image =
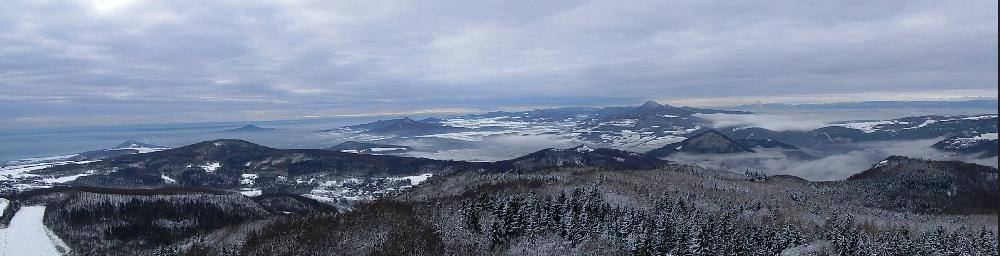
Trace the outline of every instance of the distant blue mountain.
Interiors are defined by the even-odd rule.
[[[244,132],[248,133],[255,132],[267,132],[277,130],[274,128],[264,128],[254,125],[250,124],[252,125],[247,125],[237,128],[229,129],[222,131],[225,132]]]

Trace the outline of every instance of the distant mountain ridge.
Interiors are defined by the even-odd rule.
[[[788,130],[784,131],[774,131],[759,127],[739,128],[719,128],[723,133],[733,138],[762,139],[779,140],[788,144],[818,150],[833,148],[849,143],[857,142],[932,139],[942,137],[948,137],[959,136],[963,134],[981,134],[997,132],[997,115],[989,114],[985,115],[933,116],[922,116],[910,117],[888,120],[876,120],[841,122],[824,127],[805,131]]]
[[[162,146],[145,143],[130,139],[114,147],[113,149],[124,149],[145,148],[167,148],[163,146]]]
[[[340,177],[374,177],[409,176],[427,174],[444,174],[460,171],[486,170],[491,171],[519,170],[526,171],[549,168],[568,167],[589,167],[621,170],[628,169],[655,169],[663,166],[669,162],[631,152],[582,146],[570,149],[546,149],[515,159],[490,163],[452,161],[385,155],[358,154],[318,149],[275,149],[240,140],[224,139],[202,142],[182,147],[138,155],[123,155],[94,162],[56,166],[30,172],[49,177],[75,177],[66,183],[74,185],[123,188],[152,188],[168,186],[205,187],[220,189],[251,189],[278,192],[304,193],[321,184],[324,179]],[[302,184],[302,180],[318,180]],[[253,177],[251,182],[244,181],[248,177]]]
[[[248,124],[250,125],[246,125],[236,128],[224,130],[223,132],[236,133],[241,133],[239,132],[245,133],[266,132],[278,130],[275,128],[265,128],[257,126],[258,125]]]
[[[189,187],[211,187],[221,189],[233,189],[241,187],[241,175],[254,175],[253,188],[283,190],[284,185],[295,186],[295,177],[340,176],[377,176],[410,175],[428,173],[445,173],[463,169],[475,169],[480,165],[473,163],[381,155],[356,154],[318,149],[276,149],[258,145],[242,140],[225,139],[202,142],[178,148],[138,155],[125,155],[92,163],[57,166],[34,172],[41,175],[66,176],[87,174],[68,183],[80,185],[129,188],[160,187],[172,184]]]
[[[496,162],[492,164],[494,170],[531,170],[564,167],[589,167],[616,170],[633,170],[656,169],[665,166],[670,162],[632,152],[603,148],[593,148],[583,145],[568,149],[546,149],[513,159]]]
[[[638,106],[594,108],[588,107],[568,107],[515,112],[500,111],[443,118],[428,118],[417,121],[409,118],[393,119],[318,131],[326,134],[342,136],[344,140],[377,142],[389,139],[402,139],[418,137],[422,139],[461,141],[479,141],[491,136],[520,135],[551,135],[580,140],[588,144],[627,150],[645,149],[662,146],[662,142],[673,142],[692,132],[710,126],[712,122],[696,115],[699,114],[750,114],[750,112],[669,106],[650,101]]]
[[[585,121],[592,131],[598,131],[594,133],[587,133],[586,138],[593,141],[602,141],[603,132],[619,133],[638,132],[651,132],[655,135],[659,132],[665,135],[674,134],[681,135],[704,127],[708,127],[713,123],[694,114],[751,114],[750,112],[721,110],[685,107],[676,107],[657,103],[652,101],[648,101],[642,105],[635,107],[608,107],[596,111],[589,120]],[[683,133],[676,132],[683,131]]]
[[[676,107],[665,104],[660,104],[654,101],[648,101],[641,105],[636,107],[608,107],[595,111],[600,118],[635,118],[647,116],[660,115],[689,116],[695,114],[751,114],[750,112],[742,111],[699,108],[687,107]]]
[[[768,151],[776,151],[791,159],[800,160],[812,160],[817,158],[795,146],[771,139],[757,140],[759,139],[732,139],[725,135],[715,130],[706,130],[706,131],[679,142],[669,144],[660,148],[651,150],[645,154],[647,155],[660,158],[669,156],[678,153],[701,154],[705,155],[714,154],[755,153],[759,150]]]
[[[342,128],[336,129],[320,130],[321,133],[335,132],[352,133],[365,133],[375,135],[408,136],[418,136],[423,135],[445,133],[465,131],[469,130],[465,128],[442,125],[432,119],[425,121],[420,121],[414,120],[408,117],[397,119],[381,120],[369,123],[347,126]]]

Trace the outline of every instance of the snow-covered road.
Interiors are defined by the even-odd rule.
[[[49,232],[43,223],[44,206],[27,206],[21,208],[14,216],[9,227],[5,229],[0,229],[0,255],[5,256],[37,256],[60,255],[56,247],[57,243],[64,246],[63,242]]]

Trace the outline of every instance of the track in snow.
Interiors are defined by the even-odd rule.
[[[24,206],[14,216],[9,227],[4,229],[0,229],[0,255],[5,256],[36,256],[61,255],[57,249],[57,244],[63,245],[61,247],[65,248],[64,243],[52,234],[43,224],[45,206]]]

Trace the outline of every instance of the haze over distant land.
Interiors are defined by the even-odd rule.
[[[939,100],[917,101],[867,101],[845,102],[807,103],[794,104],[780,103],[762,103],[723,107],[725,109],[733,109],[753,111],[784,110],[833,110],[856,109],[944,109],[948,110],[959,109],[978,109],[986,111],[991,110],[995,113],[998,106],[998,102],[996,98],[991,99],[959,100],[943,101]]]
[[[756,103],[818,103],[879,100],[952,100],[995,96],[997,92],[997,1],[932,1],[825,3],[777,0],[719,4],[699,1],[622,4],[617,1],[527,1],[481,1],[462,3],[447,1],[346,2],[306,1],[262,3],[232,2],[115,0],[111,1],[4,1],[0,16],[0,127],[13,128],[119,124],[273,120],[366,115],[428,115],[553,106],[594,106],[627,105],[648,100],[687,106],[732,105]]]

